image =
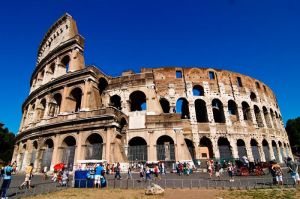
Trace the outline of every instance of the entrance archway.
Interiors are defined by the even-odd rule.
[[[52,139],[47,139],[44,143],[42,159],[42,163],[41,170],[43,171],[46,166],[46,168],[47,171],[50,170],[52,158],[53,152],[54,144]]]
[[[147,152],[147,143],[143,138],[139,137],[135,137],[131,139],[128,144],[128,160],[131,162],[143,162],[147,161],[148,157]]]
[[[231,160],[232,158],[232,153],[230,143],[227,138],[221,137],[218,140],[218,144],[220,155],[220,157],[221,163],[223,159],[227,160]]]
[[[247,156],[247,153],[245,145],[245,143],[242,139],[238,139],[237,142],[238,155],[240,159],[244,156],[248,157]]]
[[[62,152],[62,161],[66,166],[68,169],[68,170],[72,171],[73,169],[75,153],[76,145],[76,139],[72,136],[67,136],[64,140],[62,144],[63,149]]]
[[[279,164],[279,156],[277,148],[277,145],[275,141],[273,139],[272,141],[272,146],[274,154],[275,159]]]
[[[164,161],[175,161],[175,148],[173,139],[170,136],[164,135],[157,139],[156,145],[157,153],[157,160]]]
[[[253,157],[254,159],[254,161],[258,162],[262,161],[261,160],[259,152],[258,145],[257,141],[255,139],[251,139],[250,143]]]
[[[270,161],[271,159],[270,155],[269,146],[268,142],[264,139],[262,142],[264,154],[265,154],[265,159],[266,161]]]
[[[92,133],[94,134],[89,135],[86,141],[86,151],[85,158],[87,159],[91,159],[102,160],[103,145],[103,141],[102,137],[98,134],[96,133]]]
[[[204,136],[200,140],[200,149],[201,159],[208,159],[213,158],[213,152],[212,143],[210,139]]]

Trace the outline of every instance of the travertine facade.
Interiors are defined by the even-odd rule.
[[[46,34],[39,48],[36,68],[32,74],[30,94],[22,105],[23,115],[13,157],[22,171],[31,161],[39,171],[46,166],[50,169],[53,164],[64,162],[71,168],[81,159],[105,159],[109,162],[121,162],[162,160],[168,162],[213,158],[219,159],[240,158],[246,154],[251,162],[255,160],[264,161],[275,159],[282,162],[283,158],[291,154],[288,138],[282,123],[281,115],[275,96],[270,88],[260,81],[245,75],[223,70],[217,70],[210,68],[184,68],[178,67],[156,68],[143,68],[138,75],[130,71],[125,72],[119,77],[112,77],[105,74],[94,66],[86,66],[84,62],[84,39],[79,34],[75,22],[71,16],[66,14],[53,25]]]

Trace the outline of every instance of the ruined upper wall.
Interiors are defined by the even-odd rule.
[[[44,37],[40,45],[38,50],[37,65],[38,66],[41,61],[52,51],[77,35],[78,35],[78,32],[75,20],[69,14],[65,14],[54,23],[47,32]]]

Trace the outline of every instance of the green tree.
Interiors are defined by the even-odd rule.
[[[1,159],[6,162],[8,162],[11,160],[14,148],[15,138],[15,134],[14,134],[11,132],[9,132],[8,128],[4,128],[0,127],[0,159]]]
[[[299,150],[300,146],[300,117],[295,118],[297,119],[292,119],[288,120],[286,125],[286,129],[289,139],[292,149],[294,149],[294,150],[298,148]],[[300,151],[296,151],[299,152],[300,152]]]

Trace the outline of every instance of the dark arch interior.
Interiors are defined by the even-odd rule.
[[[69,66],[70,58],[68,55],[64,57],[63,58],[61,62],[62,63],[65,68],[66,66],[66,72],[70,71],[69,70]]]
[[[98,87],[100,94],[101,95],[108,85],[108,83],[106,79],[104,78],[100,78],[99,81]]]
[[[245,146],[245,142],[241,139],[238,139],[237,142],[237,146]]]
[[[264,147],[265,146],[268,146],[268,142],[264,139],[262,143]]]
[[[45,142],[45,146],[48,148],[53,148],[54,146],[53,140],[51,139],[47,139]]]
[[[161,98],[160,100],[160,104],[164,113],[169,113],[170,111],[170,106],[169,101],[164,98]]]
[[[204,96],[204,91],[203,87],[199,85],[195,85],[193,88],[193,95],[196,96]]]
[[[141,91],[134,91],[134,92],[130,94],[131,110],[132,111],[139,111],[146,110],[146,95]]]
[[[258,144],[256,140],[255,139],[251,139],[250,144],[252,146],[257,146]]]
[[[257,100],[256,94],[253,92],[251,92],[250,95],[251,102],[252,101],[256,102]]]
[[[176,111],[177,113],[181,113],[181,119],[189,119],[190,117],[189,111],[188,102],[185,98],[179,98],[176,103]]]
[[[174,142],[172,138],[166,135],[159,137],[157,141],[157,145],[163,145],[167,142],[171,144],[174,144]]]
[[[275,141],[273,139],[272,144],[272,146],[276,147],[277,145]]]
[[[79,111],[81,107],[81,104],[82,92],[80,88],[76,88],[72,90],[71,95],[76,104],[75,107],[75,112]]]
[[[248,120],[251,121],[251,116],[250,107],[248,103],[246,102],[242,102],[242,108],[243,112],[244,120]]]
[[[195,149],[194,145],[192,141],[188,139],[184,139],[189,151],[192,158],[193,160],[195,157]]]
[[[228,103],[228,111],[230,115],[237,115],[235,116],[239,115],[237,113],[237,108],[236,104],[233,100],[229,100]]]
[[[230,145],[230,144],[227,138],[224,138],[222,137],[218,139],[218,146]]]
[[[34,141],[33,144],[33,148],[36,149],[38,148],[38,144],[37,141]]]
[[[207,147],[209,152],[209,157],[212,158],[213,156],[213,154],[212,143],[210,139],[206,137],[202,137],[200,140],[200,147]]]
[[[55,101],[58,106],[62,105],[61,104],[62,97],[60,93],[56,93],[53,98],[54,98]]]
[[[91,134],[89,137],[88,135],[87,141],[88,143],[93,145],[94,144],[99,144],[103,143],[103,139],[102,138],[99,134],[95,133]]]
[[[131,139],[128,144],[130,145],[128,146],[136,146],[143,145],[147,145],[146,141],[142,138],[140,137],[135,137]]]
[[[110,102],[112,106],[120,110],[122,109],[121,104],[121,97],[117,95],[113,95],[110,99]]]
[[[64,144],[67,146],[75,146],[76,145],[76,141],[74,137],[73,136],[69,136],[64,139]]]
[[[198,99],[195,102],[196,117],[197,121],[198,122],[203,123],[208,122],[208,118],[207,113],[206,104],[204,100]]]
[[[214,99],[212,102],[212,107],[213,111],[214,121],[217,123],[225,123],[225,118],[223,109],[223,105],[221,101],[217,99]]]
[[[27,145],[25,143],[23,146],[23,149],[26,149]]]

